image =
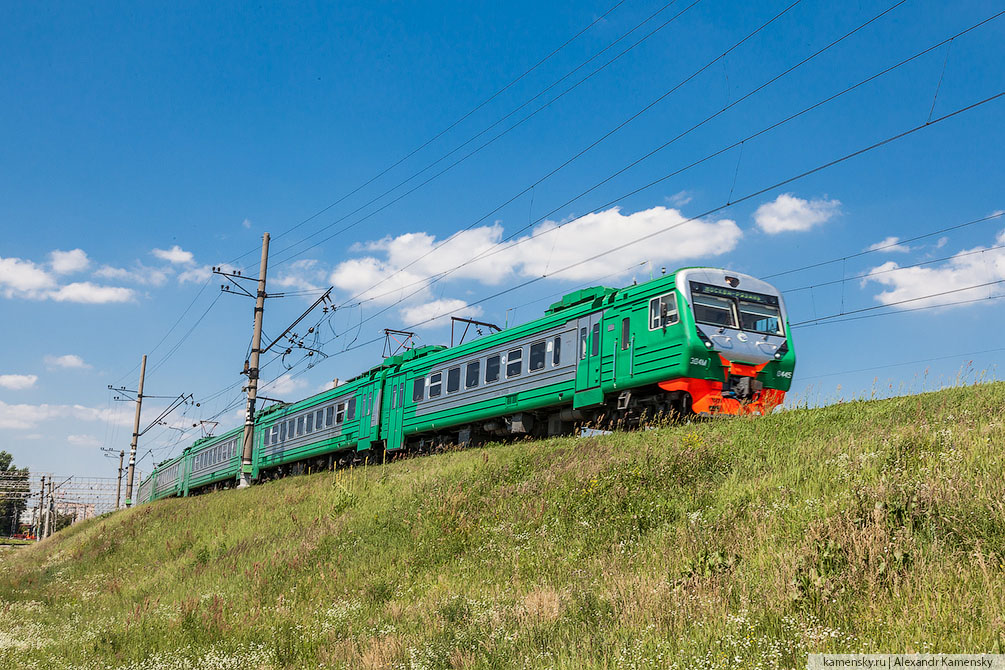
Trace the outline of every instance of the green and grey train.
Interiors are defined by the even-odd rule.
[[[781,403],[791,384],[795,361],[783,298],[770,284],[747,275],[714,268],[685,268],[649,281],[619,289],[595,287],[572,292],[550,306],[541,318],[455,347],[423,346],[390,357],[345,384],[295,403],[270,406],[256,414],[251,479],[265,479],[308,467],[324,467],[378,448],[390,452],[445,443],[463,444],[508,436],[545,436],[570,432],[577,424],[610,421],[631,425],[642,417],[661,414],[765,414]],[[176,458],[161,463],[139,486],[137,503],[235,484],[239,476],[242,427],[220,435],[199,439]]]

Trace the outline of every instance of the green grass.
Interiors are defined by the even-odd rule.
[[[784,412],[761,419],[715,421],[629,434],[511,443],[287,479],[243,490],[164,501],[76,525],[35,546],[0,554],[0,667],[267,668],[511,668],[666,668],[805,667],[807,652],[1005,652],[1005,456],[1005,384],[986,384],[915,396]]]

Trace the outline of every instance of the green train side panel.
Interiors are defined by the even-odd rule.
[[[237,478],[239,472],[241,459],[241,442],[243,437],[244,427],[240,426],[220,435],[199,439],[185,451],[185,480],[183,494],[187,495],[194,489]]]
[[[365,403],[361,402],[364,390],[372,386],[369,378],[358,379],[299,402],[279,408],[258,417],[255,428],[252,477],[259,478],[261,470],[358,447],[361,433],[369,435],[371,430],[369,425],[370,415],[362,416],[366,410]],[[320,431],[313,426],[319,412],[326,425]],[[272,428],[276,428],[277,440],[272,442]],[[338,410],[339,405],[343,407],[341,415]],[[330,416],[332,423],[327,425]]]

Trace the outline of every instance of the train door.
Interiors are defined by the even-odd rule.
[[[612,375],[614,386],[618,387],[619,382],[623,384],[628,382],[633,373],[634,337],[630,316],[626,314],[614,322],[615,330],[615,340],[607,344],[608,350],[612,352],[614,361]]]
[[[405,388],[405,374],[400,374],[391,378],[390,382],[386,385],[389,397],[387,403],[389,410],[388,416],[387,439],[386,448],[391,450],[403,447],[403,423]]]
[[[596,312],[578,319],[578,351],[579,359],[576,380],[576,391],[574,403],[576,407],[582,407],[603,402],[603,393],[601,387],[601,362],[603,353],[602,312]]]
[[[371,448],[372,443],[380,439],[381,396],[380,391],[381,386],[379,381],[373,381],[361,389],[361,394],[357,403],[359,416],[359,436],[357,446],[357,451],[363,451]]]

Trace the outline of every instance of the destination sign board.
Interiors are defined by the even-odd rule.
[[[774,296],[740,290],[728,287],[723,287],[692,281],[690,284],[692,294],[698,294],[711,295],[720,297],[737,299],[752,303],[778,306],[778,297]]]

